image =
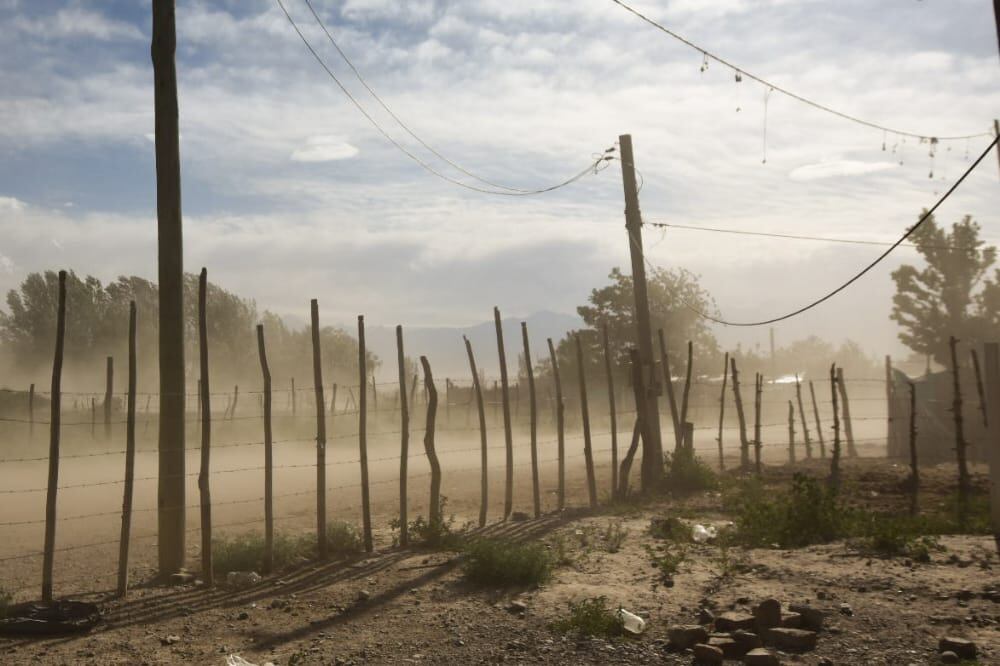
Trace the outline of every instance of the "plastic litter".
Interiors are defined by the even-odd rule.
[[[646,621],[640,617],[623,608],[619,608],[616,613],[616,617],[621,620],[624,630],[630,633],[637,635],[641,634],[646,629]]]
[[[715,526],[704,526],[700,524],[696,524],[693,528],[692,533],[692,538],[695,542],[700,543],[708,541],[717,537],[717,530]]]
[[[258,666],[256,663],[251,662],[236,654],[231,654],[227,657],[226,666]],[[272,662],[267,662],[259,666],[275,666]]]

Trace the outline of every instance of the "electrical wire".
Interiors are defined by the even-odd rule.
[[[874,260],[849,279],[823,296],[787,314],[760,321],[746,322],[736,322],[723,319],[704,312],[683,299],[680,299],[683,305],[700,317],[718,324],[737,327],[753,327],[767,325],[789,319],[805,312],[823,303],[847,288],[879,264],[917,230],[941,206],[993,149],[997,144],[1000,137],[995,137],[981,154],[937,201],[928,211],[894,243]],[[655,269],[643,252],[643,259],[651,269]],[[642,245],[633,238],[633,242],[641,249]]]
[[[825,105],[802,96],[743,69],[723,58],[703,48],[635,9],[621,0],[610,0],[640,19],[676,40],[701,53],[705,58],[709,58],[731,69],[741,78],[745,76],[784,95],[814,108],[864,126],[901,136],[912,137],[922,140],[953,141],[992,135],[991,131],[964,135],[944,136],[936,136],[900,130],[860,118]]]
[[[572,184],[589,174],[599,172],[607,161],[608,155],[613,149],[609,148],[596,158],[585,168],[563,181],[550,186],[533,190],[491,189],[469,184],[448,176],[432,166],[404,146],[391,136],[351,93],[335,74],[308,40],[291,15],[282,0],[276,0],[284,15],[303,43],[317,62],[347,98],[380,134],[396,148],[426,171],[439,178],[460,187],[485,194],[508,196],[529,196],[551,192]],[[471,174],[449,160],[444,160],[470,176]],[[390,112],[394,119],[402,125],[398,118]],[[481,182],[488,182],[480,178],[472,176]],[[435,155],[442,156],[435,151],[431,150]],[[313,11],[314,16],[319,20],[318,15]],[[402,126],[412,135],[408,128]],[[327,36],[333,41],[328,32]]]

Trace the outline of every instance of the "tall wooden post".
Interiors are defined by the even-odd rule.
[[[367,381],[367,359],[365,339],[364,316],[358,315],[359,372],[359,443],[362,498],[363,527],[365,550],[370,553],[374,551],[370,505],[370,496],[367,449],[367,392],[365,388]]]
[[[985,375],[990,427],[988,431],[988,459],[990,479],[990,499],[992,530],[998,555],[1000,555],[1000,346],[996,342],[986,343],[984,353]]]
[[[136,301],[130,301],[128,343],[128,392],[126,410],[126,453],[123,492],[123,504],[119,548],[119,560],[117,584],[117,593],[120,598],[126,596],[128,585],[128,567],[134,481],[135,443],[136,373]],[[205,583],[209,584],[210,578]]]
[[[692,380],[693,360],[693,343],[689,340],[687,344],[687,362],[685,374],[685,383],[682,398],[681,409],[679,417],[682,429],[687,421],[690,389]]]
[[[846,383],[844,376],[843,369],[838,367],[836,371],[837,375],[837,382],[841,400],[841,409],[844,433],[847,445],[847,456],[853,458],[858,456],[856,449],[849,403]]]
[[[910,488],[909,487],[911,497],[910,506],[910,515],[917,515],[918,511],[918,505],[919,487],[920,481],[916,442],[917,438],[917,429],[916,420],[917,416],[916,407],[916,390],[913,382],[908,382],[909,386],[909,401],[910,407],[909,430],[909,448],[911,469]]]
[[[214,578],[212,548],[212,531],[210,483],[211,409],[208,345],[207,304],[207,269],[203,267],[199,277],[198,307],[200,388],[199,407],[201,422],[201,442],[199,475],[198,479],[200,510],[202,579],[205,585],[210,587],[214,585]],[[133,380],[130,369],[130,387]],[[133,363],[130,357],[130,368]]]
[[[887,455],[892,456],[899,454],[894,450],[893,431],[893,424],[895,408],[894,403],[894,392],[892,376],[892,363],[890,355],[885,355],[885,384],[886,406],[886,433]]]
[[[65,335],[66,311],[66,285],[67,273],[62,269],[59,274],[56,338],[51,385],[50,438],[46,500],[42,587],[41,596],[43,601],[52,601],[57,500],[60,444],[61,395],[61,381]]]
[[[981,368],[978,355],[976,349],[971,349],[970,353],[973,364],[974,371],[979,401],[979,406],[982,416],[984,428],[988,428],[989,423],[987,407]]]
[[[807,459],[812,459],[813,455],[811,438],[808,426],[808,422],[804,410],[802,396],[801,385],[798,374],[795,375],[796,387],[796,397],[803,434],[803,438],[805,446]]]
[[[273,451],[272,428],[272,380],[267,360],[263,324],[258,324],[256,328],[259,360],[263,379],[263,416],[264,438],[264,500],[265,534],[264,570],[267,574],[273,571],[274,553],[273,504]]]
[[[644,429],[642,469],[642,483],[644,491],[651,491],[663,478],[663,452],[660,431],[658,400],[658,392],[655,388],[654,359],[642,239],[641,218],[631,135],[620,135],[619,142],[625,201],[626,228],[628,232],[635,304],[636,339],[644,376],[649,388],[644,397],[647,403],[645,417],[648,421]]]
[[[229,419],[232,420],[234,419],[237,407],[239,395],[239,385],[234,385],[233,399],[230,408]]]
[[[674,388],[672,380],[667,346],[663,330],[659,328],[658,333],[658,338],[661,361],[661,370],[667,398],[668,406],[670,411],[673,430],[675,438],[675,451],[680,449],[682,441],[682,430],[679,411],[677,405]]]
[[[485,526],[487,518],[488,502],[488,447],[486,419],[482,388],[471,344],[467,337],[463,336],[473,380],[473,391],[478,411],[481,449],[481,497],[479,517],[479,527]]]
[[[967,464],[966,453],[967,443],[964,436],[963,404],[957,355],[957,339],[950,335],[949,342],[953,379],[953,396],[952,411],[955,429],[955,447],[958,469],[958,486],[959,521],[963,526],[967,517],[970,482]]]
[[[747,431],[746,420],[741,396],[738,370],[735,356],[730,358],[732,378],[732,385],[738,421],[740,442],[741,462],[741,471],[745,473],[749,470],[750,463],[749,452],[749,441],[747,435]]]
[[[838,410],[838,385],[842,380],[842,373],[838,373],[835,363],[830,369],[831,394],[833,421],[833,442],[831,460],[831,469],[829,479],[829,486],[835,490],[839,490],[840,482],[840,471],[839,464],[841,455],[840,432],[840,424]]]
[[[291,402],[291,411],[293,416],[295,416],[297,412],[297,394],[295,385],[295,381],[294,377],[290,378],[291,382],[290,398]]]
[[[720,471],[724,470],[724,449],[723,442],[724,422],[725,402],[729,365],[729,353],[725,352],[720,399],[719,419],[717,440],[718,448],[719,467]]]
[[[105,439],[110,439],[112,434],[111,429],[112,411],[114,396],[113,388],[114,382],[114,370],[113,357],[109,355],[106,359],[106,385],[103,408],[104,430]]]
[[[159,401],[158,559],[161,578],[183,569],[185,558],[185,387],[183,286],[184,282],[177,89],[175,61],[176,39],[174,0],[153,0],[151,56],[154,74],[155,154],[158,236],[159,358]]]
[[[91,406],[91,434],[93,440],[96,436],[96,399],[92,396],[90,400]]]
[[[581,413],[584,441],[584,452],[589,500],[591,508],[597,508],[597,495],[590,426],[583,350],[579,335],[575,333],[574,337],[579,375],[579,385],[581,405]],[[644,489],[650,488],[644,485]]]
[[[424,442],[425,451],[431,470],[429,521],[432,526],[439,527],[442,523],[440,491],[441,483],[441,470],[435,447],[435,426],[438,401],[438,394],[433,379],[431,368],[426,356],[420,356],[420,362],[424,372],[424,378],[428,396],[426,423]]]
[[[555,386],[557,441],[558,473],[558,510],[562,511],[565,507],[565,450],[564,413],[565,407],[557,357],[552,339],[548,337],[547,341]]]
[[[817,436],[820,449],[821,458],[825,460],[826,456],[825,439],[823,433],[814,386],[813,381],[809,380],[809,386],[812,405],[817,432]]]
[[[502,401],[506,455],[505,482],[504,511],[504,520],[509,519],[512,511],[513,485],[513,454],[512,431],[507,367],[500,313],[499,309],[495,306],[494,314],[502,387]]]
[[[793,403],[790,399],[788,402],[788,421],[789,443],[789,464],[796,464],[795,437],[795,415]]]
[[[618,452],[617,419],[614,381],[607,322],[602,326],[602,337],[608,396],[611,437],[612,475],[612,496],[616,495],[618,487]]]
[[[755,417],[754,428],[754,438],[755,466],[756,474],[759,478],[762,472],[761,459],[762,440],[761,442],[761,407],[763,384],[763,375],[757,372],[755,380],[755,390],[754,413]]]
[[[310,305],[311,315],[311,331],[313,358],[313,369],[316,415],[317,495],[317,530],[318,552],[320,559],[328,558],[327,526],[326,507],[326,446],[327,442],[326,421],[321,349],[321,330],[319,322],[318,299],[311,299]],[[293,413],[295,405],[294,378],[293,381]]]
[[[34,427],[34,408],[35,384],[31,383],[29,388],[28,403],[29,436],[29,438],[33,437]]]
[[[530,426],[530,448],[532,471],[533,505],[535,518],[539,518],[541,514],[540,488],[538,462],[537,439],[537,411],[536,392],[528,334],[526,322],[521,322],[522,340],[529,392]]]
[[[631,472],[631,468],[640,439],[645,437],[644,429],[648,421],[644,417],[643,411],[647,408],[647,401],[642,399],[646,389],[646,384],[642,375],[642,366],[637,348],[632,347],[629,351],[631,378],[631,382],[636,399],[636,419],[630,446],[622,461],[619,476],[618,498],[626,499],[628,495]]]
[[[399,522],[400,528],[399,544],[403,547],[408,546],[408,480],[409,414],[407,396],[407,385],[404,348],[403,330],[401,325],[396,325],[397,356],[400,410],[400,432],[401,436],[400,449],[399,498]]]

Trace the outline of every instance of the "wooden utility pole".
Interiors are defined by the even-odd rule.
[[[1000,346],[996,343],[986,343],[984,352],[985,378],[987,389],[988,408],[990,413],[989,422],[992,424],[988,431],[988,457],[990,480],[990,500],[992,529],[998,554],[1000,554]]]
[[[151,56],[154,74],[155,156],[158,233],[159,359],[159,394],[160,405],[158,442],[159,464],[158,493],[158,559],[160,576],[165,578],[182,569],[185,562],[185,368],[184,358],[183,255],[177,85],[175,63],[176,37],[174,0],[153,0]]]
[[[635,308],[636,337],[644,381],[647,387],[645,394],[646,408],[643,413],[646,423],[643,429],[643,451],[641,473],[643,491],[650,491],[660,483],[663,473],[663,452],[659,419],[658,394],[655,375],[651,327],[642,241],[641,220],[631,135],[620,135],[619,142],[624,189],[626,226],[629,236]]]

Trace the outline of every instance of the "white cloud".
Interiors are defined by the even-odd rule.
[[[0,210],[19,211],[24,210],[26,204],[15,197],[5,196],[0,196]]]
[[[322,162],[349,159],[359,154],[358,148],[346,142],[342,137],[334,136],[314,136],[308,138],[305,147],[297,149],[291,154],[291,160],[299,162]]]
[[[877,162],[870,162],[843,159],[841,160],[832,160],[801,166],[794,169],[789,173],[789,178],[798,181],[806,181],[848,176],[858,176],[898,168],[898,163],[881,161]]]
[[[106,41],[123,40],[137,40],[145,38],[143,32],[131,24],[109,18],[102,14],[76,7],[63,8],[51,16],[34,20],[18,17],[12,22],[15,28],[33,36],[45,39],[62,39],[72,37],[83,37]]]

